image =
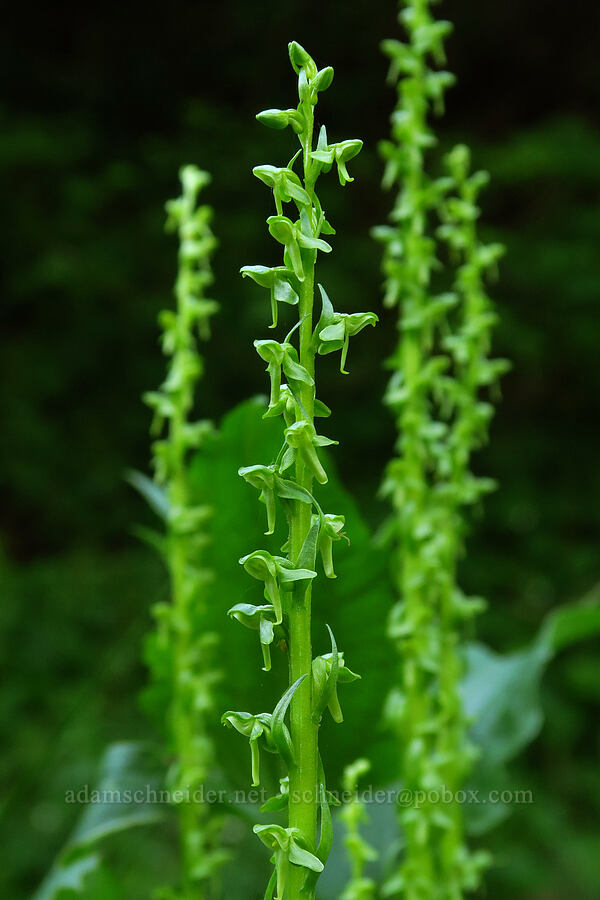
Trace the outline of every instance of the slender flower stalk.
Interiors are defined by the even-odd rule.
[[[253,173],[273,191],[274,214],[267,219],[269,233],[283,248],[283,264],[275,267],[245,266],[241,272],[269,291],[273,329],[278,323],[278,303],[297,307],[298,321],[281,343],[273,339],[254,341],[258,354],[267,364],[271,387],[267,417],[282,417],[282,447],[275,461],[240,469],[240,475],[259,490],[267,512],[267,535],[274,532],[278,507],[283,509],[289,529],[281,557],[259,549],[240,560],[250,575],[264,584],[264,605],[237,604],[230,611],[231,617],[259,631],[265,671],[271,668],[271,645],[287,647],[289,664],[289,687],[272,713],[253,714],[230,711],[224,714],[223,721],[248,737],[252,752],[253,783],[259,781],[259,747],[279,754],[287,770],[280,795],[267,803],[266,809],[287,808],[288,825],[255,826],[255,832],[272,853],[274,869],[265,897],[292,900],[311,900],[331,847],[331,819],[317,735],[326,707],[336,722],[343,721],[336,686],[358,678],[346,666],[330,630],[331,652],[313,658],[311,624],[312,582],[317,576],[316,559],[321,556],[325,577],[334,578],[332,543],[345,537],[343,516],[324,513],[313,492],[315,482],[323,485],[328,479],[318,450],[335,442],[316,433],[315,419],[331,412],[315,395],[315,357],[340,351],[343,372],[350,338],[378,318],[372,313],[350,314],[337,312],[320,284],[321,314],[315,322],[315,270],[318,252],[329,253],[332,248],[322,236],[334,234],[316,193],[317,179],[335,165],[341,186],[352,180],[346,164],[360,152],[362,142],[354,139],[330,144],[324,125],[314,136],[315,108],[319,93],[329,88],[334,75],[330,66],[319,71],[313,59],[297,42],[289,45],[290,62],[298,78],[298,108],[265,110],[256,116],[261,123],[276,129],[293,128],[301,148],[287,166],[260,165]],[[289,707],[289,726],[284,722]]]
[[[192,420],[195,388],[204,371],[196,336],[209,337],[209,320],[219,306],[205,295],[213,281],[209,259],[217,244],[210,227],[212,211],[207,205],[198,205],[198,192],[211,181],[208,174],[188,164],[181,171],[182,195],[167,204],[167,228],[179,235],[179,268],[175,286],[176,308],[161,312],[162,348],[169,360],[167,375],[159,391],[147,393],[144,399],[154,411],[152,430],[157,437],[153,444],[155,486],[150,486],[138,475],[137,485],[165,518],[166,535],[162,545],[170,577],[171,603],[157,605],[153,611],[158,625],[149,645],[148,656],[155,683],[167,682],[168,736],[174,759],[168,778],[172,792],[183,791],[186,797],[202,785],[214,764],[215,755],[206,724],[214,714],[214,686],[220,675],[215,665],[217,635],[207,629],[207,589],[213,575],[205,560],[211,507],[197,504],[191,494],[188,471],[189,452],[199,450],[212,433],[212,423]],[[217,848],[220,823],[212,816],[208,806],[188,800],[179,804],[183,884],[176,896],[182,900],[204,900],[212,895],[211,880],[226,856]]]
[[[407,0],[401,4],[400,19],[408,34],[408,42],[386,41],[382,47],[391,60],[390,76],[398,88],[398,104],[392,116],[392,140],[381,145],[386,164],[384,185],[400,187],[389,226],[376,229],[375,236],[384,243],[385,304],[399,307],[399,343],[389,365],[393,371],[385,399],[395,416],[399,435],[396,456],[389,465],[383,488],[393,506],[392,534],[398,599],[390,614],[388,634],[397,647],[400,665],[399,686],[390,695],[387,714],[402,747],[401,775],[408,790],[425,801],[400,812],[406,848],[399,869],[386,885],[386,894],[417,900],[457,900],[478,884],[487,854],[471,854],[465,846],[461,809],[455,798],[472,765],[475,753],[467,738],[467,724],[458,690],[462,672],[461,641],[465,624],[483,605],[478,598],[465,598],[457,584],[457,561],[463,550],[465,523],[463,507],[476,502],[494,486],[490,479],[476,478],[469,470],[471,454],[485,441],[493,407],[480,396],[483,389],[493,385],[507,364],[487,359],[494,316],[483,286],[483,275],[496,264],[503,249],[497,245],[483,246],[476,237],[477,195],[487,177],[482,173],[468,175],[469,157],[466,147],[456,147],[446,159],[448,174],[434,179],[426,173],[426,152],[436,141],[427,121],[431,111],[442,112],[444,91],[454,82],[452,74],[430,67],[444,63],[443,39],[451,30],[450,23],[432,19],[429,0]],[[452,800],[442,806],[436,799],[444,788]],[[452,265],[459,266],[452,284]]]

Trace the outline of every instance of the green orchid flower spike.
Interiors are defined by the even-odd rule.
[[[356,314],[336,313],[322,288],[322,303],[327,315],[315,325],[315,272],[320,253],[331,253],[332,247],[323,237],[336,234],[315,191],[319,177],[336,166],[341,186],[353,181],[346,166],[358,155],[363,142],[353,139],[329,144],[325,127],[315,141],[315,107],[322,93],[333,83],[333,70],[329,67],[319,68],[308,52],[294,41],[288,46],[290,61],[298,82],[298,106],[294,109],[267,109],[256,116],[260,123],[274,129],[290,128],[299,140],[299,151],[286,166],[260,165],[252,171],[272,193],[274,210],[267,220],[269,234],[283,249],[282,264],[274,267],[246,266],[240,272],[268,292],[274,328],[278,323],[279,302],[297,319],[283,341],[260,339],[254,342],[257,352],[266,363],[271,392],[265,417],[281,419],[282,447],[276,458],[240,468],[240,475],[258,491],[267,511],[267,534],[274,534],[278,507],[282,507],[289,530],[280,554],[258,549],[240,560],[250,575],[264,584],[265,604],[236,603],[230,610],[230,617],[259,632],[265,670],[271,670],[273,648],[280,647],[286,654],[290,686],[272,715],[271,738],[286,772],[285,789],[266,803],[264,809],[287,809],[287,826],[257,826],[255,831],[272,852],[274,870],[265,895],[265,899],[314,900],[317,881],[332,846],[331,796],[326,789],[324,771],[317,745],[324,711],[328,706],[335,721],[343,720],[337,697],[337,682],[357,680],[332,642],[332,653],[313,659],[311,623],[314,585],[319,557],[326,577],[334,578],[332,544],[345,538],[343,516],[323,512],[313,487],[327,482],[327,473],[320,449],[337,443],[316,433],[315,419],[332,413],[316,395],[316,360],[320,354],[341,350],[343,371],[350,339],[378,318],[372,313]],[[289,726],[283,721],[289,706]]]
[[[167,204],[167,230],[177,234],[179,241],[178,270],[175,285],[175,308],[163,311],[158,318],[162,333],[162,349],[168,360],[167,374],[159,390],[145,393],[144,400],[154,413],[152,425],[154,482],[137,472],[129,480],[143,494],[162,521],[165,535],[149,535],[154,546],[158,546],[168,569],[171,601],[153,606],[155,627],[147,642],[146,656],[151,672],[151,683],[143,699],[166,733],[169,753],[173,760],[168,773],[168,785],[173,793],[179,790],[194,790],[204,784],[216,761],[210,726],[215,714],[215,692],[221,676],[218,666],[218,636],[209,629],[210,616],[208,590],[214,575],[207,562],[212,508],[193,499],[188,465],[191,453],[202,449],[214,435],[212,423],[192,419],[196,387],[205,369],[197,340],[210,337],[210,321],[219,306],[207,293],[212,284],[211,257],[217,245],[210,226],[213,210],[198,202],[200,192],[210,183],[210,175],[189,164],[180,170],[181,195]],[[181,853],[182,885],[166,889],[183,900],[194,900],[210,895],[220,866],[229,856],[219,845],[222,821],[208,804],[177,804]]]
[[[470,174],[469,150],[460,144],[445,158],[445,172],[434,179],[427,172],[427,151],[437,143],[428,121],[431,112],[442,113],[445,90],[455,82],[451,74],[439,68],[444,62],[444,40],[451,30],[450,22],[436,21],[431,14],[432,0],[401,0],[399,17],[406,33],[406,41],[385,41],[381,47],[390,60],[390,81],[397,86],[398,102],[391,119],[391,139],[382,143],[385,188],[397,187],[397,195],[389,225],[374,229],[374,237],[383,244],[384,305],[399,307],[399,344],[388,363],[393,372],[384,399],[396,419],[398,434],[397,455],[388,466],[381,492],[390,499],[394,513],[386,534],[394,544],[395,576],[398,598],[388,618],[388,636],[399,654],[401,678],[389,698],[386,718],[399,743],[400,777],[409,791],[427,793],[443,786],[454,794],[462,787],[474,760],[459,689],[463,668],[461,647],[466,623],[482,607],[479,598],[465,598],[457,584],[458,563],[463,552],[466,509],[494,487],[491,479],[477,478],[469,471],[471,456],[486,439],[494,408],[485,395],[507,368],[505,361],[489,360],[491,332],[497,318],[485,290],[484,276],[494,269],[503,249],[498,245],[483,245],[477,236],[478,194],[487,181],[485,173]],[[397,867],[384,889],[386,896],[459,899],[479,885],[487,854],[470,852],[466,844],[461,807],[455,801],[441,811],[431,803],[399,811],[405,849]]]

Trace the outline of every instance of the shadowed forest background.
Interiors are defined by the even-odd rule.
[[[4,672],[0,701],[1,767],[5,779],[0,830],[3,897],[29,897],[68,834],[77,811],[64,806],[64,790],[92,779],[102,750],[111,741],[153,735],[137,699],[145,679],[140,644],[150,625],[149,606],[167,586],[159,562],[130,533],[147,512],[123,478],[127,468],[148,469],[150,416],[139,397],[161,381],[165,364],[158,345],[157,313],[170,302],[176,263],[176,241],[164,233],[164,201],[178,193],[177,169],[188,161],[211,171],[214,180],[204,199],[215,207],[214,229],[219,239],[214,296],[223,305],[208,346],[198,409],[217,421],[235,404],[266,389],[266,377],[251,340],[266,336],[266,308],[260,291],[237,275],[242,264],[273,264],[277,252],[265,234],[271,198],[250,172],[259,163],[285,164],[295,150],[293,136],[260,128],[253,116],[262,108],[292,105],[295,85],[285,49],[292,38],[304,44],[320,65],[333,65],[335,81],[318,108],[332,138],[361,137],[366,145],[352,167],[356,181],[343,190],[327,183],[323,202],[338,230],[333,257],[322,262],[323,277],[339,308],[380,310],[380,249],[369,237],[369,228],[384,221],[393,199],[381,193],[377,141],[386,137],[395,94],[385,85],[386,63],[377,46],[383,37],[399,37],[394,1],[205,3],[175,1],[158,9],[77,4],[17,11],[1,36],[0,181],[2,200],[2,455],[0,651]],[[512,360],[488,446],[475,465],[500,483],[472,534],[461,574],[464,587],[490,601],[477,634],[498,651],[514,650],[530,639],[549,608],[587,593],[600,579],[600,469],[598,462],[600,295],[600,13],[592,4],[446,2],[436,12],[454,23],[447,66],[458,78],[437,127],[441,153],[458,140],[472,145],[474,165],[491,171],[491,183],[482,196],[484,236],[507,244],[498,282],[491,290],[500,314],[494,353]],[[518,810],[491,834],[487,843],[504,863],[489,878],[489,896],[535,900],[593,900],[600,878],[598,734],[599,648],[590,641],[562,654],[549,669],[541,690],[546,722],[539,736],[512,768],[514,783],[534,790],[535,804]],[[382,364],[395,342],[395,315],[388,312],[351,347],[348,379],[338,378],[335,364],[324,364],[320,393],[334,411],[327,435],[339,440],[338,472],[373,529],[382,521],[386,507],[374,496],[393,443],[393,423],[380,402],[387,376]],[[128,858],[144,860],[146,877],[169,863],[169,847],[157,841],[151,862],[142,837],[131,837]]]

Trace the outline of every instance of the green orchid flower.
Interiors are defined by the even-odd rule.
[[[260,786],[260,766],[259,739],[264,738],[265,748],[276,753],[272,738],[272,714],[264,713],[253,715],[247,712],[227,711],[221,716],[221,723],[234,729],[249,739],[251,755],[252,787]]]
[[[300,420],[285,429],[285,439],[290,448],[298,452],[302,459],[319,483],[323,484],[327,483],[327,475],[319,459],[315,447],[320,446],[327,446],[337,444],[338,442],[317,434],[313,424],[306,420]]]
[[[260,490],[259,500],[265,504],[267,512],[267,518],[268,530],[264,533],[267,535],[273,534],[276,522],[276,513],[275,484],[276,474],[273,467],[269,467],[260,465],[253,465],[255,466],[243,467],[238,470],[238,474],[242,477],[250,484]]]
[[[333,542],[343,539],[350,543],[348,538],[343,530],[345,523],[345,517],[341,515],[325,514],[320,521],[320,527],[317,545],[321,556],[326,577],[331,578],[336,578],[333,563]],[[315,520],[319,517],[315,516]]]
[[[290,865],[298,866],[317,873],[322,872],[324,867],[322,862],[306,848],[306,841],[300,829],[295,827],[285,828],[279,825],[255,825],[253,831],[273,854],[271,860],[275,867],[276,891],[275,900],[283,900],[288,880],[288,871]]]
[[[300,282],[304,281],[305,276],[302,257],[301,248],[313,251],[320,250],[326,253],[331,252],[332,248],[328,243],[314,234],[306,210],[303,208],[299,220],[295,223],[283,215],[270,216],[267,220],[269,231],[273,238],[285,246],[285,255],[289,260],[294,273]]]
[[[284,266],[273,267],[257,266],[243,266],[240,271],[243,277],[249,277],[258,284],[270,291],[272,322],[269,328],[275,328],[278,323],[278,303],[282,302],[292,306],[298,304],[298,294],[294,288],[292,282],[294,278],[294,274]]]
[[[265,534],[273,534],[276,522],[276,496],[283,503],[293,500],[312,504],[314,502],[310,493],[304,489],[300,488],[295,482],[283,478],[277,473],[275,465],[269,466],[255,465],[240,468],[237,473],[260,491],[259,499],[266,505],[267,511],[268,530]]]
[[[344,654],[338,650],[331,628],[327,626],[330,635],[333,652],[316,657],[312,664],[313,704],[313,721],[319,722],[324,709],[328,707],[333,720],[337,723],[343,722],[343,715],[337,693],[337,685],[357,681],[362,677],[345,667]]]
[[[238,603],[228,610],[228,615],[250,629],[258,632],[261,649],[263,656],[263,671],[267,672],[271,670],[271,654],[270,647],[274,640],[276,624],[276,613],[274,608],[271,604],[258,606],[245,603]]]
[[[350,338],[360,332],[368,325],[374,326],[378,321],[378,316],[372,312],[347,314],[335,312],[332,304],[323,286],[319,284],[322,301],[322,311],[320,319],[315,330],[317,351],[321,356],[341,349],[340,373],[348,374],[344,368],[347,356]]]
[[[280,396],[282,369],[292,387],[297,389],[303,384],[314,386],[314,380],[304,366],[300,365],[296,349],[288,342],[279,343],[273,340],[255,340],[254,345],[260,357],[266,362],[271,386],[269,404],[269,408],[278,405]]]
[[[312,205],[309,196],[302,186],[298,176],[291,168],[279,168],[269,165],[253,167],[253,173],[256,177],[273,190],[274,197],[278,214],[282,216],[282,202],[288,202],[295,201],[299,208]]]
[[[322,126],[320,132],[316,150],[311,152],[311,158],[319,163],[322,171],[329,172],[334,162],[337,166],[339,181],[342,186],[354,180],[347,171],[346,163],[357,156],[361,150],[363,145],[362,140],[352,139],[329,145],[327,141],[327,134],[325,126]]]
[[[249,574],[256,579],[264,582],[264,593],[265,597],[275,610],[276,616],[275,624],[281,624],[283,617],[282,601],[280,590],[290,591],[295,582],[315,578],[317,573],[311,570],[302,568],[296,568],[291,561],[283,557],[273,556],[266,551],[259,550],[245,556],[239,560]]]

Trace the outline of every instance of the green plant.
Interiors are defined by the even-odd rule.
[[[166,706],[168,743],[175,757],[167,779],[174,798],[183,797],[178,803],[182,853],[183,885],[177,896],[189,900],[211,896],[211,881],[226,856],[218,847],[219,819],[211,814],[209,807],[192,799],[193,793],[203,785],[215,764],[215,753],[206,726],[214,710],[214,686],[221,676],[216,664],[217,635],[208,626],[208,589],[214,576],[205,558],[210,539],[208,528],[212,507],[196,503],[189,484],[189,455],[210,440],[213,428],[209,421],[193,421],[194,391],[204,367],[198,349],[196,333],[202,338],[209,337],[209,320],[219,306],[205,294],[213,279],[209,260],[217,244],[210,227],[212,211],[208,205],[198,205],[198,192],[209,183],[210,175],[189,164],[180,171],[182,195],[167,204],[167,229],[179,233],[179,267],[175,286],[176,310],[164,310],[160,316],[163,352],[169,357],[167,376],[159,391],[146,393],[144,400],[155,412],[152,428],[155,483],[136,472],[130,478],[165,522],[165,536],[150,535],[151,541],[161,549],[169,572],[172,602],[156,604],[153,609],[157,627],[147,644],[147,657],[154,680],[145,698],[162,718]]]
[[[431,107],[442,112],[444,90],[453,83],[453,75],[429,66],[444,63],[443,39],[451,30],[450,23],[432,19],[429,0],[406,0],[399,15],[408,35],[408,42],[385,41],[382,47],[391,60],[391,79],[398,82],[398,104],[392,116],[392,140],[381,145],[386,164],[384,185],[400,185],[389,227],[377,228],[375,236],[384,242],[385,304],[400,307],[398,346],[389,363],[392,373],[385,399],[396,419],[398,431],[397,454],[388,467],[383,489],[395,509],[392,526],[398,599],[391,612],[387,632],[399,651],[401,684],[390,696],[387,714],[402,746],[402,777],[408,790],[429,792],[444,785],[453,797],[463,783],[475,758],[458,689],[463,670],[461,643],[465,624],[483,607],[481,599],[465,597],[457,583],[457,562],[463,550],[465,526],[464,507],[474,504],[495,485],[489,478],[474,477],[469,468],[472,453],[485,441],[494,406],[482,396],[506,368],[505,360],[489,360],[490,333],[496,319],[484,287],[484,275],[493,269],[503,251],[501,245],[483,245],[476,236],[477,196],[487,177],[485,173],[469,174],[469,151],[458,145],[446,158],[447,175],[433,179],[426,173],[425,154],[436,141],[427,121]],[[442,807],[433,801],[402,810],[401,817],[406,847],[400,869],[387,885],[387,893],[411,898],[456,898],[476,887],[489,855],[469,852],[464,841],[461,809],[456,800]]]
[[[360,758],[345,768],[343,777],[344,803],[339,814],[346,827],[345,845],[351,864],[351,876],[339,900],[374,900],[377,887],[375,880],[365,876],[365,865],[377,859],[378,855],[374,848],[364,839],[360,832],[360,825],[368,821],[364,806],[358,796],[358,784],[361,778],[371,770],[371,764],[366,758]],[[353,795],[350,801],[346,795]]]
[[[312,581],[317,577],[316,560],[320,553],[326,577],[333,578],[332,543],[344,538],[344,517],[324,513],[313,494],[313,482],[328,482],[318,449],[336,442],[317,434],[314,418],[331,414],[315,393],[315,356],[341,351],[341,368],[343,372],[350,337],[378,319],[373,313],[349,314],[336,312],[323,287],[319,285],[322,311],[315,327],[313,322],[316,252],[330,253],[331,247],[321,236],[334,234],[315,191],[318,176],[336,166],[341,186],[351,180],[346,163],[357,155],[363,143],[355,139],[331,144],[322,125],[315,147],[313,132],[317,95],[331,85],[334,71],[329,67],[318,70],[314,60],[298,43],[289,44],[290,61],[298,79],[299,105],[294,109],[269,109],[257,115],[259,122],[276,129],[293,128],[301,149],[283,169],[266,164],[255,168],[253,173],[273,191],[276,212],[266,220],[271,236],[284,247],[282,267],[245,266],[242,273],[270,291],[273,327],[278,324],[277,304],[282,301],[298,308],[298,321],[281,343],[273,339],[254,341],[258,354],[266,362],[272,388],[265,417],[282,417],[284,443],[272,464],[243,467],[239,474],[259,491],[267,512],[267,534],[274,533],[278,500],[288,520],[288,535],[280,557],[260,549],[239,560],[252,577],[264,583],[265,605],[238,604],[229,611],[232,617],[258,631],[263,650],[265,671],[271,668],[270,648],[273,643],[286,647],[289,655],[289,687],[272,713],[225,712],[222,720],[248,737],[252,750],[254,784],[258,782],[258,746],[279,754],[288,771],[285,788],[274,803],[289,810],[287,825],[255,826],[255,832],[273,853],[274,870],[265,897],[313,898],[316,882],[331,848],[331,820],[324,773],[318,749],[318,733],[323,712],[328,707],[335,721],[342,721],[336,686],[358,677],[347,668],[330,629],[331,652],[312,658],[311,609]],[[295,204],[297,218],[284,215],[284,204]],[[301,176],[293,169],[301,156]],[[298,348],[290,341],[297,331]],[[284,721],[289,706],[290,726]]]

